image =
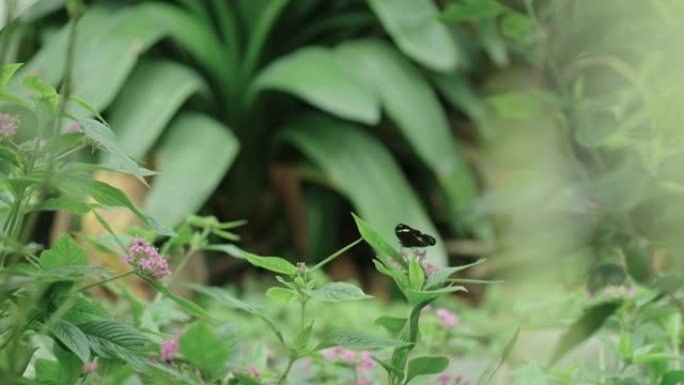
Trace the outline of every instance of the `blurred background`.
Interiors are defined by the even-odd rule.
[[[125,152],[159,174],[149,177],[149,190],[135,179],[101,173],[99,177],[125,190],[148,214],[173,227],[189,214],[213,215],[222,221],[244,219],[239,247],[257,253],[313,263],[358,237],[349,212],[358,213],[392,240],[395,225],[402,222],[435,236],[438,244],[427,255],[434,264],[463,264],[487,256],[489,262],[473,270],[470,279],[504,279],[505,285],[473,287],[461,300],[480,306],[493,331],[512,324],[544,325],[567,309],[567,293],[594,292],[627,279],[652,285],[680,275],[684,224],[684,154],[681,106],[684,101],[684,2],[677,0],[268,0],[86,1],[70,20],[63,0],[4,0],[0,56],[4,62],[26,62],[20,74],[38,74],[52,85],[60,85],[65,68],[71,64],[73,94],[91,104],[109,122]],[[332,278],[357,280],[370,293],[389,300],[394,295],[388,282],[372,270],[370,248],[357,247],[327,269]],[[190,280],[249,287],[255,272],[237,259],[208,254],[194,260]],[[66,230],[94,236],[103,232],[93,218],[76,219],[60,212],[41,218],[33,239],[43,242]],[[120,231],[135,225],[134,218],[115,211],[110,217]],[[75,29],[74,63],[67,63],[66,46],[71,29]],[[70,113],[84,118],[95,113],[74,105]],[[102,261],[115,266],[121,257],[99,254]]]

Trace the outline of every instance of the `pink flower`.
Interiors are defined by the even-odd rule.
[[[94,361],[88,361],[84,363],[82,367],[82,371],[85,373],[92,374],[96,372],[98,368],[98,364]]]
[[[0,135],[5,137],[9,137],[14,135],[19,125],[19,119],[14,115],[6,113],[0,113]]]
[[[355,352],[351,350],[345,349],[340,355],[340,359],[348,363],[354,363],[356,360],[356,354]]]
[[[325,359],[329,361],[333,361],[337,360],[338,356],[338,353],[336,348],[328,348],[320,351],[320,353]]]
[[[67,128],[67,132],[72,134],[83,133],[83,127],[81,123],[79,122],[73,122],[75,123],[71,123]]]
[[[445,308],[439,308],[436,310],[436,314],[442,323],[444,325],[448,327],[455,327],[459,324],[459,319],[457,315]]]
[[[179,347],[178,342],[181,334],[177,334],[169,338],[162,340],[160,344],[160,359],[165,362],[170,362],[173,356],[179,351]]]
[[[425,272],[428,276],[438,271],[439,269],[439,267],[433,264],[426,261],[423,262],[423,267],[425,271]]]
[[[376,362],[372,358],[371,352],[367,351],[362,351],[360,354],[360,363],[356,367],[357,372],[366,372],[371,371],[377,367]]]
[[[450,380],[452,379],[452,375],[448,372],[443,372],[437,377],[437,381],[438,385],[449,385]]]
[[[636,296],[637,292],[636,287],[632,286],[630,286],[627,290],[627,297],[632,298],[633,298]]]
[[[612,296],[616,293],[615,292],[614,288],[609,286],[610,287],[605,287],[603,290],[603,294],[606,296]]]
[[[258,380],[260,378],[260,374],[259,370],[255,368],[256,367],[250,365],[247,369],[248,373],[248,376]]]
[[[171,274],[171,273],[168,263],[149,242],[139,237],[135,237],[132,242],[127,254],[122,258],[125,263],[137,268],[141,274],[152,276],[156,279],[161,279]]]
[[[357,385],[371,385],[371,384],[370,380],[363,378],[359,378],[357,381]]]

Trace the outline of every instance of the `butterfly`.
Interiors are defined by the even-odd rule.
[[[428,234],[423,233],[418,230],[414,229],[407,225],[400,223],[395,228],[395,234],[399,240],[402,247],[406,247],[411,248],[417,247],[421,248],[435,245],[436,241],[434,237]]]

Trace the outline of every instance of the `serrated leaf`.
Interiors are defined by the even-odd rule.
[[[372,297],[365,294],[361,289],[354,285],[342,282],[331,282],[333,283],[328,283],[318,289],[312,290],[308,293],[311,297],[327,302],[340,302],[367,299]]]
[[[88,264],[88,256],[85,250],[80,247],[70,236],[65,234],[60,237],[51,248],[41,253],[39,263],[44,270],[55,270],[59,268],[71,266],[82,266]]]
[[[211,371],[221,368],[229,357],[229,352],[225,343],[219,335],[208,325],[201,322],[196,322],[188,328],[179,339],[179,350],[183,357],[194,364],[202,370]]]
[[[296,275],[298,271],[296,267],[285,259],[279,257],[275,257],[267,256],[268,257],[258,256],[247,252],[243,252],[243,255],[248,262],[253,265],[271,271],[278,273],[289,275]]]
[[[322,346],[326,347],[338,345],[356,349],[372,349],[393,348],[412,345],[411,344],[397,339],[381,338],[376,337],[363,333],[351,331],[340,331],[336,332],[332,332],[325,337]]]
[[[89,341],[86,335],[76,326],[68,322],[62,320],[62,321],[57,322],[52,326],[50,330],[54,337],[61,342],[72,352],[77,355],[81,362],[86,363],[90,358],[90,350]]]
[[[424,356],[420,357],[416,357],[408,361],[407,375],[405,383],[408,384],[411,380],[417,376],[426,375],[431,375],[440,373],[447,369],[449,365],[449,360],[447,357],[437,356]]]

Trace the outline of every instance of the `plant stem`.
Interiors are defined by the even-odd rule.
[[[301,304],[300,309],[300,330],[303,330],[305,326],[305,313],[306,305],[308,298],[307,299],[301,300],[300,303]]]
[[[281,375],[278,380],[277,385],[284,385],[288,375],[296,359],[294,356],[290,356],[288,360],[287,366]]]
[[[127,272],[126,272],[113,277],[108,278],[94,283],[78,289],[79,292],[82,292],[94,287],[98,286],[117,279],[125,277],[136,273],[132,270]]]

